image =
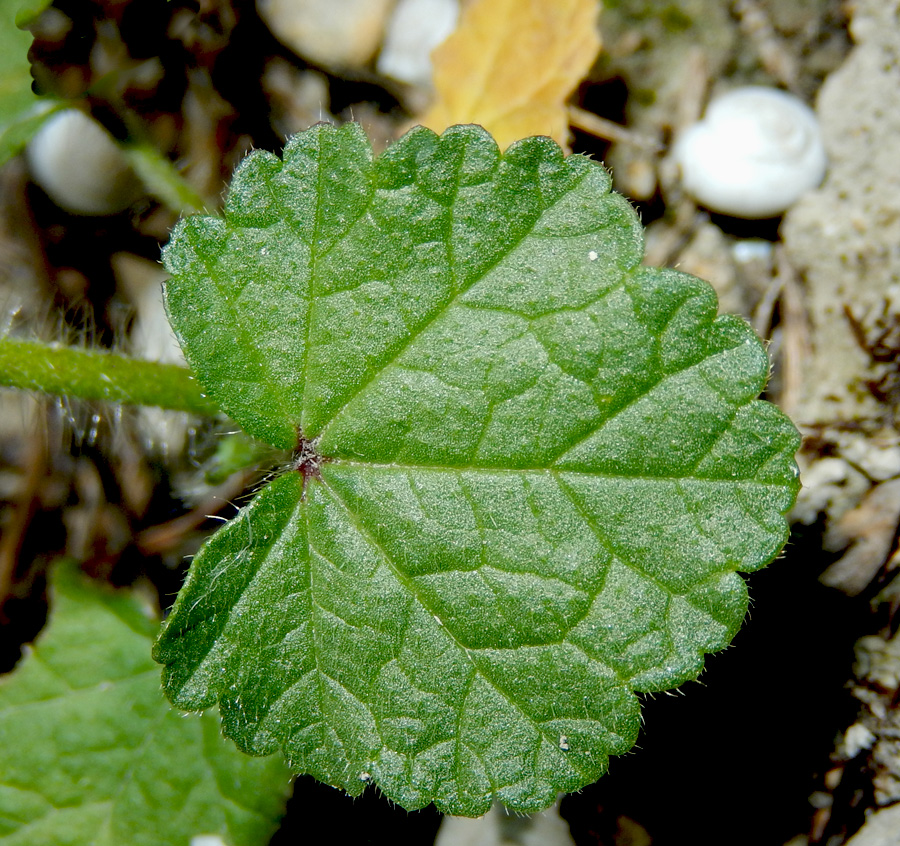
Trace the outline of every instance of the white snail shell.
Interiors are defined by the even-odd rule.
[[[776,216],[787,210],[805,193],[819,185],[824,177],[827,161],[820,128],[814,112],[797,97],[781,90],[757,86],[746,86],[723,94],[710,103],[702,120],[687,129],[674,144],[673,157],[680,167],[685,191],[711,210],[742,218],[755,219]]]
[[[48,195],[56,205],[74,214],[85,215],[110,215],[126,209],[140,194],[140,184],[125,155],[110,134],[98,122],[78,109],[71,108],[60,111],[48,118],[26,147],[26,156],[32,178]]]

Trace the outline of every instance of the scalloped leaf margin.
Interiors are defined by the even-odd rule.
[[[758,399],[769,370],[764,348],[743,319],[719,315],[711,286],[677,271],[641,268],[643,232],[601,165],[580,156],[565,157],[549,138],[526,138],[503,153],[479,126],[453,127],[440,136],[418,127],[376,158],[358,125],[315,127],[292,138],[282,158],[253,152],[236,172],[223,218],[193,217],[179,223],[163,256],[172,277],[165,290],[171,323],[202,385],[251,435],[295,451],[295,461],[201,549],[155,647],[168,697],[182,709],[220,704],[225,732],[251,755],[283,749],[292,767],[357,795],[370,782],[407,809],[434,803],[445,813],[479,816],[496,800],[527,813],[595,780],[636,740],[639,723],[637,692],[669,689],[699,675],[705,654],[725,647],[741,624],[748,600],[742,576],[770,562],[788,538],[785,515],[796,497],[798,432],[778,408]]]

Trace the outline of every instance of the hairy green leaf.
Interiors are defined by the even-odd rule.
[[[221,737],[217,713],[187,717],[171,709],[159,689],[158,671],[149,654],[155,624],[128,593],[103,590],[85,580],[70,566],[57,567],[52,580],[50,623],[13,673],[0,679],[0,844],[11,846],[50,844],[61,846],[186,846],[195,835],[215,835],[231,846],[264,843],[277,826],[290,787],[289,773],[280,758],[249,759]]]
[[[454,814],[481,815],[495,798],[522,812],[550,805],[558,791],[586,786],[635,741],[639,722],[637,691],[663,690],[698,676],[705,653],[725,647],[741,623],[748,599],[740,574],[768,564],[787,538],[784,515],[795,497],[797,433],[775,406],[757,400],[769,368],[763,347],[743,320],[716,316],[716,296],[706,283],[674,271],[641,268],[642,234],[637,218],[600,165],[583,157],[566,157],[546,137],[523,140],[503,154],[478,126],[453,127],[439,137],[419,127],[375,159],[360,128],[316,126],[290,140],[283,158],[254,152],[235,174],[224,218],[194,217],[180,223],[166,252],[170,320],[202,385],[249,433],[280,447],[295,447],[295,461],[201,549],[156,648],[170,699],[188,710],[220,704],[225,732],[253,755],[283,749],[293,767],[357,795],[370,780],[407,809],[429,803]]]

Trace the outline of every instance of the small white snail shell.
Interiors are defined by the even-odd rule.
[[[729,91],[710,103],[702,120],[687,129],[677,140],[673,149],[673,158],[680,167],[685,191],[711,210],[742,218],[756,219],[782,214],[805,193],[819,185],[825,174],[827,159],[818,122],[812,110],[795,96],[783,91],[759,86],[749,86]]]
[[[74,214],[85,215],[110,215],[126,209],[141,194],[141,186],[126,157],[113,138],[98,122],[78,109],[64,109],[47,119],[26,147],[26,155],[32,179],[44,190],[56,205]]]

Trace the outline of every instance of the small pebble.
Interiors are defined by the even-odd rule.
[[[377,69],[379,73],[405,83],[425,88],[432,85],[432,69],[431,52],[451,34],[455,28],[459,14],[459,0],[399,0],[388,24],[383,48],[378,58]]]
[[[815,113],[800,99],[784,91],[760,86],[748,86],[725,93],[711,102],[702,120],[687,129],[676,141],[672,155],[681,170],[684,190],[711,210],[746,219],[768,218],[782,214],[807,192],[818,186],[824,177],[827,161],[821,131]]]
[[[56,205],[72,214],[101,216],[115,214],[125,209],[140,196],[142,189],[123,152],[111,135],[95,120],[78,109],[65,109],[48,118],[26,147],[26,157],[32,178],[47,194]]]
[[[388,16],[393,5],[393,0],[257,0],[257,9],[260,16],[278,40],[297,54],[320,66],[335,69],[365,66],[372,60],[382,40]]]

